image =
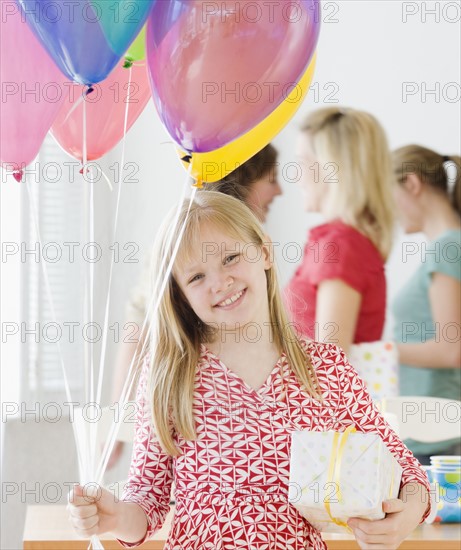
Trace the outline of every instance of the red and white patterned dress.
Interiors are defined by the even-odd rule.
[[[286,550],[327,549],[320,533],[309,524],[288,501],[291,432],[295,430],[342,431],[352,423],[359,432],[377,432],[403,467],[402,486],[415,480],[429,488],[427,477],[417,461],[376,410],[361,380],[340,349],[336,345],[311,342],[306,345],[324,397],[322,405],[302,390],[283,353],[262,387],[256,392],[203,345],[197,370],[193,410],[196,422],[197,441],[188,441],[176,434],[175,440],[183,455],[174,459],[164,453],[153,435],[149,410],[142,395],[146,384],[147,368],[143,369],[138,395],[141,404],[128,483],[122,499],[140,504],[148,517],[147,539],[161,527],[169,508],[171,485],[174,479],[176,510],[165,550]],[[120,542],[126,547],[138,546],[144,539],[135,544]]]

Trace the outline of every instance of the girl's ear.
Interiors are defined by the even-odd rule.
[[[403,186],[406,190],[408,192],[415,197],[420,195],[423,185],[421,181],[418,176],[414,173],[408,173],[405,180],[403,183]]]
[[[262,246],[262,253],[264,261],[264,269],[269,270],[273,266],[274,262],[274,249],[273,244],[269,236],[265,234]]]

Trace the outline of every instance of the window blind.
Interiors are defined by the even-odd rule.
[[[22,329],[22,341],[26,348],[27,375],[24,380],[28,397],[39,401],[54,400],[58,401],[65,400],[64,381],[60,357],[64,363],[70,386],[74,392],[81,390],[83,382],[82,371],[83,357],[82,329],[84,318],[82,307],[84,300],[84,282],[88,265],[84,264],[81,253],[83,245],[85,216],[85,189],[77,163],[63,152],[52,137],[48,135],[41,149],[35,168],[27,177],[32,200],[25,194],[28,227],[25,248],[25,318]],[[39,226],[41,241],[37,235],[34,219],[35,215]],[[46,278],[49,282],[50,294],[47,289]],[[34,214],[33,202],[37,206]]]

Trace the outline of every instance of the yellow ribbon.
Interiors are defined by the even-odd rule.
[[[333,440],[331,452],[326,485],[333,483],[333,486],[337,488],[338,501],[342,501],[342,496],[340,488],[340,480],[341,466],[345,445],[350,434],[356,431],[355,427],[351,424],[344,432],[340,433],[336,432],[333,437]],[[332,522],[340,526],[345,528],[348,532],[352,533],[352,529],[345,523],[334,517],[331,513],[330,499],[325,498],[325,508]]]

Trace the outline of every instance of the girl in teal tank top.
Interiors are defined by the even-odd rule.
[[[394,334],[400,357],[400,395],[441,397],[461,401],[461,217],[461,164],[459,156],[444,156],[414,144],[396,150],[393,155],[394,170],[398,183],[395,194],[400,217],[405,233],[423,232],[430,243],[419,246],[421,253],[421,266],[399,292],[393,304],[393,311],[395,319]],[[437,454],[460,454],[460,439],[428,444],[407,439],[407,445],[422,463],[429,463],[429,456]],[[425,414],[438,414],[432,411]],[[449,177],[455,172],[454,178]]]

